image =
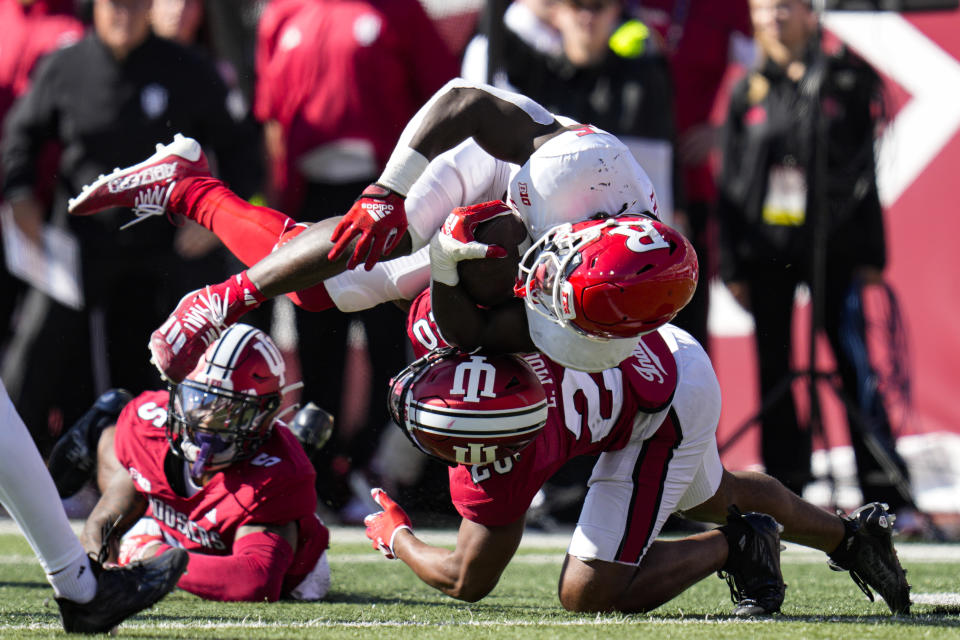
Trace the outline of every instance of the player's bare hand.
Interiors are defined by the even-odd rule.
[[[44,215],[42,207],[36,199],[31,196],[10,201],[14,222],[27,240],[39,248],[43,246],[43,237]]]
[[[751,304],[750,287],[746,282],[740,281],[731,281],[726,283],[727,289],[740,306],[747,311],[751,311]]]

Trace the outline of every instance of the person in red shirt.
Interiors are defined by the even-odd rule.
[[[173,546],[189,551],[188,573],[181,578],[177,586],[203,598],[225,601],[275,601],[284,596],[311,601],[325,596],[331,580],[326,555],[330,533],[316,515],[315,471],[294,434],[276,421],[283,393],[292,388],[285,383],[283,357],[268,335],[248,325],[237,324],[213,342],[190,377],[167,391],[148,391],[129,401],[112,427],[101,436],[101,446],[112,437],[114,456],[102,456],[98,463],[102,477],[104,467],[113,469],[101,498],[87,520],[81,540],[88,549],[99,548],[102,526],[120,519],[121,531],[131,526],[114,558],[121,564],[157,556]]]
[[[640,338],[633,355],[617,366],[595,374],[563,367],[539,352],[521,356],[539,380],[546,396],[547,420],[539,434],[519,454],[486,464],[450,464],[449,485],[452,503],[462,517],[455,549],[432,547],[414,536],[409,516],[379,488],[371,493],[383,510],[366,517],[367,534],[376,549],[407,564],[424,582],[457,599],[476,602],[492,591],[521,541],[530,504],[545,481],[576,456],[599,455],[561,573],[559,591],[561,605],[573,611],[650,611],[717,570],[729,574],[736,615],[766,614],[779,610],[783,595],[779,566],[764,565],[759,556],[778,557],[779,537],[763,527],[767,517],[783,526],[782,538],[828,552],[833,569],[850,571],[859,585],[864,577],[884,598],[893,612],[909,610],[908,584],[890,543],[890,516],[878,502],[867,505],[848,516],[838,517],[803,500],[765,473],[724,470],[716,450],[715,431],[720,405],[719,389],[708,356],[690,334],[668,323]],[[448,427],[451,431],[467,430],[475,417],[454,389],[465,385],[452,378],[452,370],[413,363],[414,377],[398,374],[390,393],[397,408],[450,396],[458,408]],[[450,321],[441,314],[434,316],[429,289],[413,300],[407,328],[416,355],[429,363],[446,344],[436,324]],[[721,528],[673,541],[656,539],[665,520],[674,511],[701,522],[722,522],[730,504],[768,514],[731,512]],[[414,439],[416,415],[395,411],[395,419]],[[506,414],[507,393],[490,400]],[[487,356],[471,355],[495,367],[502,356]],[[420,380],[428,381],[422,392],[417,386]],[[502,388],[488,380],[486,388]]]
[[[310,219],[343,213],[361,191],[385,165],[404,126],[422,104],[457,73],[456,59],[417,0],[403,0],[385,3],[362,0],[274,0],[267,4],[258,24],[256,57],[257,83],[254,104],[254,115],[265,125],[267,149],[271,162],[276,199],[272,204],[286,212],[310,212]],[[331,211],[331,202],[345,199],[346,207]],[[306,208],[305,200],[326,206]],[[340,197],[325,192],[347,191]]]
[[[51,51],[73,44],[82,38],[84,27],[77,18],[58,9],[47,2],[30,0],[0,0],[0,41],[4,42],[0,50],[0,122],[15,98],[23,94],[29,85],[30,75],[38,60]]]
[[[442,86],[457,74],[457,60],[418,0],[376,2],[369,0],[274,0],[266,5],[257,27],[255,117],[263,124],[272,184],[270,203],[299,221],[314,221],[344,214],[360,192],[380,174],[409,118]],[[375,389],[386,385],[391,374],[406,364],[402,327],[404,315],[390,304],[347,315],[336,311],[313,313],[295,311],[301,369],[305,392],[340,416],[351,321],[362,324],[370,357],[370,386]],[[323,452],[331,457],[319,467],[321,498],[348,522],[363,516],[366,506],[351,509],[348,477],[373,472],[368,466],[373,449],[369,444],[382,430],[388,419],[380,403],[364,410],[358,429],[337,434],[343,441]]]

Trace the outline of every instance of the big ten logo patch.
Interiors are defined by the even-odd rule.
[[[531,206],[531,201],[529,195],[529,188],[527,183],[523,182],[519,182],[517,186],[518,186],[518,194],[522,203],[526,206]]]

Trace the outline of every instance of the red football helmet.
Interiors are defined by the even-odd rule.
[[[516,294],[525,298],[528,307],[556,324],[591,338],[608,339],[633,338],[654,330],[673,319],[692,297],[698,281],[698,264],[696,254],[690,242],[681,234],[665,224],[644,215],[624,214],[619,216],[558,225],[551,229],[527,250],[521,262]]]
[[[393,419],[420,450],[449,464],[486,464],[512,456],[531,442],[545,425],[548,412],[546,394],[536,375],[521,358],[511,355],[473,355],[446,348],[433,351],[409,366],[391,380],[388,404]]]
[[[210,345],[193,371],[180,384],[171,384],[166,431],[172,451],[192,464],[191,475],[198,478],[207,470],[219,469],[252,456],[270,433],[285,389],[285,363],[279,349],[267,334],[249,325],[235,323]]]

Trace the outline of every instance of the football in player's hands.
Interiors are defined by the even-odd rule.
[[[460,280],[468,295],[478,304],[486,306],[495,306],[513,297],[513,289],[520,259],[520,246],[527,238],[527,229],[521,218],[513,212],[490,219],[479,224],[474,232],[475,241],[500,246],[507,250],[507,256],[502,258],[483,258],[463,261],[458,263],[457,267]]]

